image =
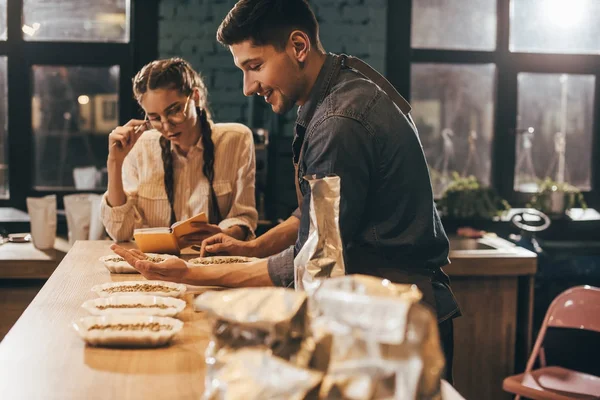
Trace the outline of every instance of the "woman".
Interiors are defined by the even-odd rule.
[[[146,114],[144,120],[131,120],[126,124],[115,129],[109,134],[108,177],[108,189],[103,197],[101,209],[102,219],[108,233],[116,241],[131,240],[135,228],[171,226],[174,222],[184,220],[205,211],[210,220],[200,232],[183,237],[179,242],[180,248],[199,243],[206,238],[221,232],[241,240],[253,237],[257,222],[257,212],[255,208],[255,156],[251,131],[244,125],[232,123],[216,124],[212,122],[206,107],[207,90],[198,73],[183,59],[173,58],[151,62],[143,67],[133,79],[134,96]]]

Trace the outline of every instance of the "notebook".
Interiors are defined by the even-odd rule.
[[[207,223],[208,221],[206,214],[202,212],[186,220],[177,222],[170,227],[141,228],[134,230],[134,239],[139,249],[143,252],[173,254],[178,255],[180,251],[178,239],[188,234],[200,231],[202,229],[192,227],[192,222],[200,222]]]

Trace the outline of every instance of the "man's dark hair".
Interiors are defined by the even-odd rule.
[[[278,51],[282,51],[285,47],[290,33],[295,30],[301,30],[309,36],[312,45],[321,50],[318,23],[314,13],[306,0],[240,0],[229,12],[219,27],[217,33],[217,40],[225,46],[236,44],[249,40],[255,45],[273,45]]]

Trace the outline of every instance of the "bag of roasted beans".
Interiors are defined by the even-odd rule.
[[[296,366],[305,367],[309,365],[313,348],[309,332],[310,326],[307,315],[307,298],[305,293],[283,288],[245,288],[222,291],[206,292],[197,297],[194,304],[195,311],[206,311],[213,322],[212,334],[205,356],[207,366],[206,385],[210,385],[216,373],[223,367],[227,356],[243,348],[259,349],[291,362]]]
[[[242,349],[224,356],[224,365],[213,374],[211,381],[205,385],[204,400],[236,400],[240,399],[251,400],[282,399],[291,400],[317,400],[322,377],[322,373],[299,367],[278,357],[272,356],[268,350]]]
[[[212,291],[206,292],[197,297],[194,304],[195,311],[206,311],[214,322],[213,329],[213,338],[218,348],[226,347],[235,349],[250,346],[264,346],[272,350],[275,355],[288,358],[297,351],[300,341],[306,337],[309,327],[307,319],[307,298],[305,294],[284,288],[244,288],[224,291]]]
[[[323,400],[351,399],[352,400],[392,400],[399,397],[395,397],[396,389],[396,372],[393,364],[380,360],[359,359],[359,360],[348,361],[343,364],[337,365],[330,370],[324,378],[321,386],[319,398]]]
[[[343,398],[358,400],[385,399],[439,399],[441,378],[444,365],[435,315],[426,307],[420,304],[421,294],[414,285],[398,285],[378,278],[356,275],[325,280],[311,298],[311,309],[314,313],[311,326],[316,344],[315,354],[328,354],[327,358],[318,359],[316,368],[328,370],[321,389],[321,397],[326,399]]]
[[[294,260],[295,289],[305,291],[310,295],[317,287],[322,279],[337,276],[342,276],[346,273],[343,255],[343,248],[339,225],[340,189],[340,178],[336,176],[328,176],[320,179],[315,176],[307,176],[303,178],[309,182],[311,190],[310,211],[310,225],[308,238]]]

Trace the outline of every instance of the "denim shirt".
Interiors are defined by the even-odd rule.
[[[379,87],[354,70],[341,67],[339,57],[329,53],[307,101],[298,111],[293,146],[294,162],[298,164],[298,179],[303,198],[302,209],[294,213],[301,219],[296,245],[269,259],[269,274],[275,285],[290,286],[294,278],[293,259],[306,241],[309,233],[310,186],[303,176],[335,174],[341,178],[340,216],[339,221],[344,249],[347,273],[353,272],[349,265],[354,257],[348,255],[363,251],[374,252],[392,262],[396,268],[417,268],[431,272],[437,312],[439,322],[459,314],[458,306],[449,287],[449,279],[439,268],[448,264],[449,243],[434,204],[431,183],[424,154],[417,134],[407,118]]]

